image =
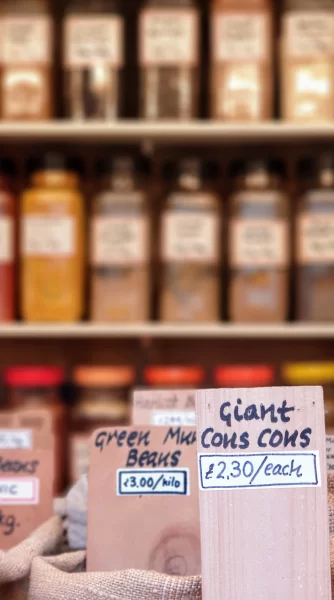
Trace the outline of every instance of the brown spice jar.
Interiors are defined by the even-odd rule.
[[[200,46],[199,17],[199,11],[195,0],[148,0],[140,13],[139,30],[139,59],[141,75],[141,116],[146,119],[191,119],[198,117],[199,81],[199,50]]]
[[[220,201],[211,184],[205,181],[205,166],[195,159],[182,160],[177,169],[177,178],[166,200],[162,215],[161,234],[161,271],[160,294],[160,320],[172,322],[200,322],[215,321],[219,319],[220,301]]]
[[[298,320],[315,321],[334,321],[334,156],[326,155],[319,158],[316,165],[310,161],[306,161],[300,165],[300,179],[302,183],[302,192],[298,204],[296,222],[296,249],[297,271],[297,300],[296,315]]]
[[[262,161],[254,161],[246,164],[243,168],[242,173],[235,181],[235,191],[230,200],[229,245],[230,282],[229,287],[229,315],[232,321],[243,322],[273,322],[286,320],[288,309],[289,260],[289,216],[288,199],[282,188],[280,176],[275,164]]]
[[[103,165],[105,172],[101,190],[93,201],[93,211],[91,223],[91,284],[92,288],[91,299],[91,318],[95,321],[105,322],[118,321],[147,321],[150,315],[150,292],[151,288],[150,265],[150,221],[148,205],[147,186],[144,176],[144,161],[118,157]]]
[[[53,42],[53,26],[49,12],[47,0],[4,0],[1,7],[3,52],[2,59],[1,88],[1,115],[4,120],[40,120],[51,119],[53,112],[52,60]]]

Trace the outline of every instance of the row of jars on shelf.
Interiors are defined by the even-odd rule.
[[[229,120],[263,120],[273,117],[273,84],[274,62],[273,7],[269,0],[260,0],[251,4],[245,0],[211,0],[210,4],[210,42],[211,82],[209,92],[212,118]],[[138,60],[140,71],[140,95],[141,116],[147,119],[190,119],[198,116],[203,41],[201,37],[200,4],[197,0],[146,0],[139,11],[138,24]],[[73,0],[67,2],[62,27],[62,55],[67,114],[74,119],[94,118],[115,119],[120,115],[121,97],[134,92],[134,83],[124,86],[125,42],[133,37],[125,34],[125,18],[122,3],[117,0]],[[3,0],[1,8],[1,114],[4,119],[47,119],[53,116],[53,96],[52,75],[53,71],[54,25],[46,0]],[[284,118],[301,121],[330,119],[334,117],[334,90],[332,9],[325,0],[319,1],[312,11],[306,1],[290,3],[281,16],[281,37],[280,41],[281,67],[282,114]]]
[[[84,310],[84,283],[85,259],[88,254],[90,289],[90,318],[99,322],[143,322],[151,317],[151,293],[154,283],[159,282],[159,319],[168,322],[210,322],[219,320],[224,282],[221,277],[225,251],[224,237],[228,239],[229,295],[228,308],[230,320],[242,322],[273,322],[286,320],[289,309],[289,279],[292,253],[296,264],[297,318],[303,320],[334,321],[334,161],[331,155],[322,156],[317,161],[301,163],[305,171],[296,218],[294,253],[290,247],[290,201],[284,183],[281,164],[274,161],[251,161],[235,165],[234,189],[226,211],[213,178],[214,165],[195,158],[183,159],[169,166],[167,191],[160,217],[159,239],[152,230],[155,223],[149,209],[148,179],[143,169],[144,161],[126,157],[114,158],[106,161],[100,190],[92,200],[92,213],[89,217],[89,250],[85,246],[85,226],[84,203],[79,186],[79,178],[71,162],[57,154],[45,154],[34,168],[30,185],[23,193],[20,205],[20,237],[15,234],[16,203],[4,171],[7,165],[3,160],[0,183],[0,318],[4,321],[14,318],[16,267],[14,238],[19,237],[20,313],[24,320],[31,322],[71,322],[81,318]]]
[[[136,372],[129,364],[117,366],[81,366],[76,368],[72,375],[75,391],[74,401],[68,411],[62,398],[61,387],[65,380],[65,370],[55,366],[27,366],[10,367],[5,370],[3,376],[7,391],[5,407],[12,409],[44,409],[50,412],[55,436],[55,450],[56,470],[55,493],[62,491],[65,479],[65,464],[70,464],[70,473],[66,474],[74,482],[87,468],[89,438],[94,429],[107,426],[124,425],[131,423],[131,393],[136,383]],[[141,378],[143,385],[141,389],[165,390],[162,401],[160,396],[159,410],[155,417],[149,412],[151,420],[147,425],[195,425],[195,397],[191,390],[207,386],[222,387],[262,387],[274,385],[278,377],[285,383],[291,385],[324,385],[327,433],[334,433],[334,362],[315,362],[313,363],[287,363],[282,366],[280,375],[271,364],[258,364],[222,365],[215,367],[210,375],[199,365],[152,365],[145,368]],[[173,390],[188,389],[187,412],[178,412],[173,415],[172,409],[175,405],[175,396]],[[152,401],[147,400],[147,405],[153,407]],[[69,460],[65,461],[66,452],[69,452]]]

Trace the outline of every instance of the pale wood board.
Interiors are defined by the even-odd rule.
[[[200,504],[202,559],[203,600],[327,600],[331,598],[325,450],[325,436],[323,394],[321,387],[282,387],[280,388],[201,390],[196,393],[197,414],[198,452],[212,454],[267,452],[257,445],[258,436],[264,428],[298,430],[305,427],[312,427],[311,443],[304,451],[318,450],[320,459],[321,487],[200,490]],[[286,398],[288,405],[296,406],[289,423],[270,423],[266,420],[234,421],[230,428],[220,418],[220,407],[223,402],[230,402],[233,408],[238,398],[243,400],[243,406],[262,403],[267,406],[274,402],[278,405]],[[201,435],[209,426],[222,433],[249,431],[250,443],[248,450],[201,447]],[[277,448],[276,451],[302,451],[299,445],[295,448]]]
[[[176,422],[180,418],[190,421],[195,413],[195,390],[165,390],[147,389],[143,390],[135,390],[133,394],[132,411],[132,425],[144,425],[161,424],[159,423],[154,423],[154,416],[159,419],[159,412],[162,420],[165,415],[166,421],[169,417],[169,422],[163,424],[171,425],[170,420],[174,417]],[[173,425],[179,424],[184,425],[192,425],[195,423],[178,423],[174,422]]]

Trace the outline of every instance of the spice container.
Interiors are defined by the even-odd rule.
[[[15,273],[16,219],[16,199],[12,190],[10,176],[12,173],[12,166],[10,162],[0,158],[0,288],[1,292],[0,297],[0,321],[10,321],[14,319],[15,307],[15,298],[14,294],[15,288]]]
[[[53,42],[53,26],[47,0],[3,0],[0,13],[2,18],[1,26],[2,48],[1,62],[2,66],[1,83],[1,115],[4,120],[44,120],[52,117],[52,64]]]
[[[63,491],[64,475],[64,457],[66,422],[66,410],[61,398],[60,386],[64,383],[64,372],[61,368],[54,366],[14,366],[6,369],[4,376],[4,380],[8,389],[7,402],[8,409],[42,409],[50,412],[52,419],[52,425],[54,437],[54,452],[55,468],[54,491],[56,495]]]
[[[245,322],[273,322],[286,320],[288,309],[288,293],[290,253],[289,248],[289,216],[288,199],[283,189],[280,171],[276,163],[265,161],[252,161],[245,164],[240,174],[235,180],[235,191],[230,200],[229,245],[229,262],[230,274],[229,297],[229,314],[232,321]]]
[[[24,320],[45,322],[74,321],[80,318],[83,308],[83,264],[84,260],[83,233],[83,199],[79,189],[79,179],[73,168],[72,163],[59,154],[47,154],[38,162],[38,166],[31,178],[31,185],[22,195],[21,229],[22,233],[21,248],[21,309]]]
[[[334,362],[304,362],[300,363],[287,363],[282,366],[282,376],[284,381],[287,385],[304,386],[322,386],[324,391],[325,411],[326,442],[327,464],[328,473],[334,473]]]
[[[141,116],[146,119],[189,119],[196,118],[198,114],[199,78],[199,51],[200,47],[199,30],[199,11],[195,0],[147,0],[140,14],[139,29],[139,58],[141,77]]]
[[[64,57],[66,104],[66,111],[69,117],[73,119],[93,118],[98,119],[114,119],[119,116],[123,81],[124,51],[124,21],[121,15],[119,2],[115,0],[73,0],[67,5],[64,22]]]
[[[216,119],[247,121],[257,121],[271,118],[273,110],[272,93],[273,84],[272,45],[273,47],[271,4],[270,0],[256,0],[250,3],[249,0],[213,0],[211,22],[211,35],[212,39],[211,52],[211,116]]]
[[[72,410],[70,444],[70,461],[71,481],[75,482],[88,468],[88,454],[90,437],[93,431],[101,427],[121,425],[127,425],[129,420],[130,403],[130,388],[134,383],[134,370],[128,366],[92,367],[76,367],[73,375],[73,379],[77,389],[75,402]]]
[[[144,383],[154,388],[167,389],[180,389],[195,388],[200,386],[203,384],[205,377],[205,373],[202,367],[189,365],[185,366],[177,365],[154,365],[146,367],[144,371]]]
[[[149,319],[150,306],[150,220],[148,207],[147,186],[143,176],[143,164],[130,158],[119,157],[108,161],[102,165],[104,173],[101,189],[93,201],[93,212],[91,222],[91,248],[90,252],[91,272],[91,320],[102,322],[121,321],[145,321]]]
[[[214,386],[223,388],[264,387],[274,385],[275,375],[275,371],[272,366],[265,364],[259,364],[247,365],[241,364],[239,365],[228,365],[218,366],[214,369],[213,376]]]
[[[161,259],[160,317],[162,321],[177,322],[215,321],[219,319],[220,302],[220,201],[208,177],[210,173],[208,167],[196,159],[181,160],[176,170],[176,178],[168,195],[163,210],[161,228]]]
[[[315,121],[332,120],[334,115],[334,82],[333,61],[334,47],[333,24],[333,5],[332,0],[285,0],[285,7],[281,20],[282,24],[281,45],[281,80],[282,108],[283,118],[294,121]]]
[[[334,157],[330,155],[324,155],[318,159],[316,163],[306,161],[300,165],[300,179],[302,183],[303,192],[298,202],[296,223],[297,300],[296,313],[297,319],[311,321],[334,321]]]

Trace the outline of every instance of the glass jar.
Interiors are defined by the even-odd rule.
[[[53,112],[52,66],[53,44],[53,26],[47,0],[3,0],[1,4],[1,34],[2,40],[1,111],[2,119],[9,120],[40,120],[51,119]]]
[[[150,221],[148,205],[147,187],[140,164],[132,159],[119,157],[103,163],[104,176],[100,191],[93,200],[93,207],[91,223],[91,248],[90,252],[91,274],[91,317],[93,321],[106,322],[115,322],[148,321],[150,314]]]
[[[64,372],[61,368],[54,366],[13,366],[6,369],[4,373],[4,380],[8,390],[7,397],[7,406],[11,409],[41,409],[49,411],[51,415],[54,440],[54,461],[55,465],[54,482],[54,493],[58,494],[63,491],[64,477],[64,454],[66,435],[66,413],[65,406],[62,400],[60,387],[63,383],[65,378]]]
[[[212,64],[211,77],[211,114],[213,119],[223,119],[229,121],[258,121],[272,118],[273,108],[273,75],[272,52],[273,41],[272,36],[272,18],[267,0],[244,1],[226,0],[214,0],[212,5],[211,28],[211,60]]]
[[[31,179],[31,186],[22,194],[21,227],[22,235],[20,252],[21,256],[21,312],[26,321],[45,322],[75,321],[81,317],[83,309],[84,236],[83,199],[78,187],[79,183],[78,177],[73,170],[70,162],[60,155],[46,154],[40,162]]]
[[[202,367],[189,365],[185,366],[177,365],[154,365],[146,367],[144,371],[144,383],[154,388],[167,389],[194,389],[204,383],[205,373]]]
[[[334,321],[334,155],[324,155],[318,159],[316,164],[306,161],[300,165],[300,172],[303,190],[298,203],[296,219],[296,251],[297,273],[297,297],[296,316],[298,320],[313,321]]]
[[[134,383],[134,370],[128,366],[92,367],[81,366],[76,368],[73,375],[73,379],[77,390],[75,402],[72,409],[70,444],[70,465],[71,479],[73,483],[88,469],[88,457],[90,436],[99,427],[124,426],[129,424],[130,406],[130,389]]]
[[[200,40],[199,11],[196,0],[147,0],[141,12],[139,26],[139,58],[141,77],[141,116],[145,119],[177,119],[186,120],[196,118],[198,114],[199,90],[199,59]]]
[[[15,281],[16,251],[16,200],[11,186],[12,164],[8,161],[0,159],[0,288],[1,292],[0,297],[0,321],[4,322],[13,320],[15,315]]]
[[[325,426],[326,430],[326,441],[327,469],[328,473],[334,473],[334,362],[313,362],[287,363],[282,366],[282,375],[284,382],[289,385],[302,386],[322,386],[324,393]]]
[[[235,179],[235,191],[230,200],[229,245],[229,268],[230,272],[229,293],[229,315],[231,320],[237,322],[277,322],[285,320],[288,314],[290,250],[289,211],[289,201],[283,187],[278,165],[264,161],[250,161],[244,166],[241,174]]]
[[[218,321],[220,312],[220,231],[221,223],[219,198],[208,179],[209,172],[208,167],[196,159],[180,161],[172,188],[166,199],[162,214],[161,233],[161,248],[160,319],[169,322],[203,322]]]
[[[258,364],[250,365],[241,364],[239,365],[227,365],[217,366],[214,370],[213,375],[213,379],[215,387],[229,388],[260,387],[265,387],[274,385],[275,377],[275,371],[272,366],[265,364]]]
[[[118,0],[71,0],[66,6],[64,25],[64,64],[65,76],[64,87],[66,95],[66,114],[73,119],[84,119],[89,118],[111,120],[119,117],[121,102],[121,93],[123,81],[124,45],[124,24]]]

